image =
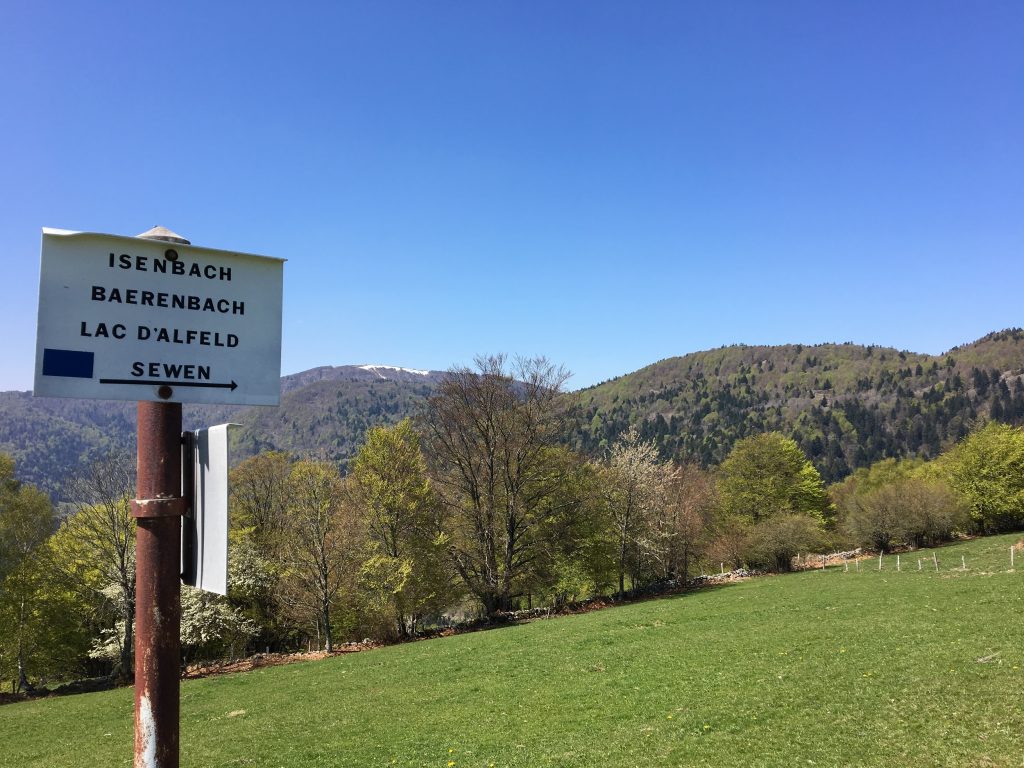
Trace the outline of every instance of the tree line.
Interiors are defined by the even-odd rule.
[[[182,587],[182,647],[185,662],[266,651],[334,650],[341,641],[403,639],[463,618],[492,618],[519,608],[555,606],[599,595],[624,596],[659,585],[683,585],[701,570],[725,566],[788,571],[799,553],[861,547],[879,551],[933,544],[967,532],[989,533],[1024,528],[1024,430],[992,421],[932,461],[884,459],[828,488],[796,440],[774,431],[739,439],[717,468],[665,461],[641,425],[632,425],[606,448],[586,456],[564,442],[572,405],[561,392],[568,372],[542,358],[512,361],[496,355],[448,373],[417,418],[369,429],[346,474],[332,461],[264,451],[231,470],[229,594],[226,598]],[[58,515],[46,495],[15,480],[13,461],[0,458],[0,678],[23,690],[41,681],[102,673],[131,680],[134,602],[134,524],[127,504],[133,493],[132,460],[116,454],[91,466],[67,496],[77,502]]]

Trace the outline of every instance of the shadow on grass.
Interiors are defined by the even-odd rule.
[[[550,608],[541,608],[507,613],[488,618],[482,618],[430,632],[425,632],[413,638],[406,638],[402,643],[504,628],[523,625],[536,621],[578,615],[658,600],[673,600],[699,593],[704,593],[731,587],[753,577],[742,577],[737,579],[709,581],[701,584],[684,586],[672,585],[660,590],[648,588],[621,598],[613,596],[603,596]]]
[[[0,705],[53,697],[72,695],[110,690],[118,686],[117,681],[113,678],[105,676],[96,678],[87,678],[60,685],[53,688],[39,687],[29,691],[23,691],[15,693],[0,693]]]

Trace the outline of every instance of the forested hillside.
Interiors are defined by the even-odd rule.
[[[284,393],[279,408],[252,408],[238,415],[238,420],[244,427],[239,429],[233,446],[239,458],[254,455],[264,450],[281,450],[297,455],[310,456],[342,463],[354,455],[370,427],[394,423],[416,412],[443,374],[433,373],[416,379],[398,380],[380,378],[364,379],[321,379]]]
[[[855,344],[733,346],[671,358],[602,384],[566,396],[578,404],[566,440],[585,454],[599,455],[632,424],[638,426],[641,438],[654,440],[664,458],[696,461],[705,466],[717,465],[742,437],[773,430],[793,437],[829,483],[882,458],[912,456],[932,458],[984,420],[993,419],[1016,425],[1024,423],[1024,331],[1010,328],[937,356]],[[186,429],[231,421],[243,425],[233,433],[236,460],[270,448],[344,463],[354,455],[368,428],[413,415],[445,374],[375,366],[325,366],[282,378],[282,401],[279,408],[185,407]],[[58,497],[64,478],[92,457],[118,445],[134,451],[135,405],[130,403],[33,398],[28,392],[0,392],[0,450],[15,457],[20,477]]]
[[[268,448],[343,462],[352,456],[370,426],[393,423],[413,412],[444,374],[375,366],[326,366],[283,377],[281,405],[276,408],[247,408],[232,406],[184,406],[183,424],[187,430],[228,422],[238,423],[240,428],[232,431],[233,459],[240,460]],[[136,408],[135,403],[33,397],[30,392],[0,392],[0,453],[7,453],[16,460],[19,478],[59,498],[66,477],[111,449],[135,450]]]
[[[942,449],[965,436],[980,420],[993,419],[1016,425],[1024,422],[1024,333],[1018,328],[990,334],[938,357],[881,347],[844,344],[765,346],[733,346],[671,358],[578,393],[579,411],[571,441],[586,453],[601,452],[632,424],[638,424],[642,438],[654,440],[665,459],[695,460],[707,467],[721,462],[736,441],[746,436],[773,430],[793,437],[829,483],[840,479],[853,470],[887,457],[935,457]]]

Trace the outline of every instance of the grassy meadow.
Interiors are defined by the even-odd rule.
[[[586,614],[239,674],[182,683],[182,765],[195,767],[424,766],[447,768],[467,766],[1024,766],[1024,552],[1017,552],[1017,572],[1009,572],[1009,549],[1020,534],[975,540],[935,550],[941,570],[935,572],[930,550],[902,555],[902,572],[896,572],[896,556],[862,561],[861,566],[768,577]],[[0,706],[0,766],[131,766],[132,693],[122,690]]]

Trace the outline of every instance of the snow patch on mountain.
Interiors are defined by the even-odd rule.
[[[409,373],[424,376],[429,375],[431,371],[406,368],[384,365],[362,365],[356,367],[374,373],[383,379],[389,378],[380,371],[393,371]]]

